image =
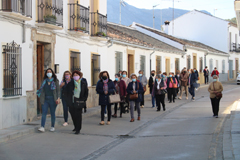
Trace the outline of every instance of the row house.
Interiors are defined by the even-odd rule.
[[[90,91],[88,105],[90,107],[98,105],[95,87],[100,70],[107,70],[110,66],[100,60],[108,60],[107,49],[108,42],[107,35],[107,0],[12,0],[0,0],[0,49],[1,53],[0,60],[0,86],[1,90],[0,95],[0,129],[5,128],[24,123],[30,122],[37,119],[41,114],[41,105],[37,97],[36,92],[41,85],[45,71],[48,67],[54,69],[59,80],[61,80],[63,72],[67,70],[79,70],[83,72],[85,78],[87,78]],[[62,115],[62,106],[58,105],[56,115]]]

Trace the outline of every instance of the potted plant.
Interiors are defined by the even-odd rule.
[[[103,32],[98,32],[97,31],[96,36],[102,37],[106,37],[106,34]]]
[[[86,31],[86,28],[84,27],[80,27],[80,30],[85,31]]]
[[[55,15],[46,15],[45,17],[44,15],[45,23],[54,24],[55,26],[57,18]]]

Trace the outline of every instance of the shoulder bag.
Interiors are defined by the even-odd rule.
[[[174,89],[178,88],[178,85],[176,83],[175,84],[173,80],[172,84],[173,88],[176,88]],[[175,82],[177,81],[175,78]]]
[[[78,109],[84,108],[84,107],[86,103],[85,101],[81,101],[77,98],[74,98],[74,107]]]
[[[138,93],[134,93],[136,94],[130,94],[129,97],[130,100],[134,100],[138,99]],[[139,82],[137,82],[137,90],[139,90]]]
[[[116,93],[116,92],[114,89],[115,93],[114,95],[109,95],[109,103],[113,104],[111,103],[117,103],[121,102],[120,95]]]
[[[218,92],[215,94],[217,98],[222,98],[222,93],[220,92]],[[215,92],[215,90],[214,83],[213,81],[213,87]]]

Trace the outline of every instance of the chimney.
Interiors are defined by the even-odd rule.
[[[163,28],[165,33],[168,34],[169,28],[169,27],[170,22],[169,21],[165,21],[164,24],[165,24]]]

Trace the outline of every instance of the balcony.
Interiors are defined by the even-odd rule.
[[[101,37],[106,38],[107,36],[107,16],[101,15],[103,14],[101,14],[97,12],[99,11],[90,13],[91,19],[91,36]]]
[[[230,52],[240,52],[240,44],[232,43],[231,47],[230,48]]]
[[[89,8],[87,8],[81,5],[77,3],[70,3],[68,4],[69,10],[69,31],[73,31],[74,35],[76,32],[81,33],[89,33]]]
[[[238,24],[238,28],[240,31],[240,0],[235,0],[234,5],[235,10],[236,14],[237,24]]]
[[[0,0],[0,15],[2,15],[16,19],[24,21],[28,21],[32,19],[32,0]]]
[[[63,0],[37,0],[37,24],[35,25],[42,27],[55,30],[62,30],[63,28]]]

